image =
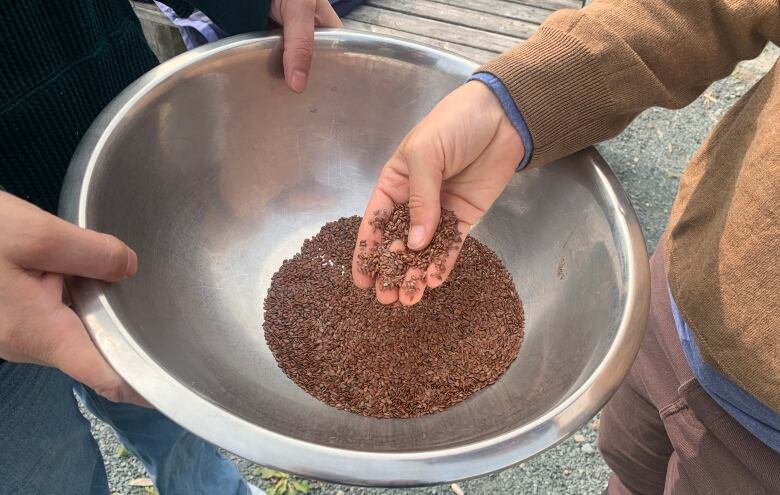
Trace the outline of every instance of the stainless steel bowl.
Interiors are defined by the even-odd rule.
[[[69,285],[74,305],[101,351],[118,372],[159,410],[198,435],[258,463],[315,478],[362,485],[409,486],[468,478],[507,467],[547,449],[580,427],[601,408],[625,376],[640,345],[649,302],[647,253],[635,213],[614,175],[596,151],[590,149],[540,169],[519,173],[473,234],[495,250],[510,268],[526,308],[526,340],[516,361],[498,382],[444,412],[414,419],[380,420],[340,411],[310,397],[281,372],[262,338],[262,303],[273,272],[327,221],[362,212],[378,171],[405,133],[445,94],[463,82],[476,66],[471,61],[433,48],[379,35],[338,30],[318,32],[311,80],[305,95],[289,92],[280,73],[278,37],[240,36],[179,56],[142,77],[112,102],[85,136],[68,173],[60,213],[78,225],[116,235],[138,251],[139,272],[132,280],[110,286],[91,280],[72,280]]]

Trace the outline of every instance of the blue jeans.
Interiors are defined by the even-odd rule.
[[[104,464],[95,439],[91,436],[89,423],[80,413],[73,391],[93,414],[111,426],[122,443],[143,462],[161,495],[248,495],[249,491],[237,468],[212,445],[185,430],[155,410],[108,401],[55,369],[32,365],[23,365],[0,361],[0,494],[26,495],[73,494],[107,495],[109,491]]]

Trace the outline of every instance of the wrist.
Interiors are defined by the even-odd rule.
[[[533,140],[527,125],[521,111],[517,106],[511,95],[500,79],[490,73],[482,72],[478,72],[470,77],[468,83],[481,84],[491,91],[495,100],[503,111],[504,118],[509,121],[521,140],[523,145],[523,156],[519,161],[516,170],[522,170],[529,162],[533,154]]]

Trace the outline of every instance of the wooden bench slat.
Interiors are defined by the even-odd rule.
[[[484,63],[498,55],[498,52],[493,52],[472,47],[456,43],[435,39],[420,35],[381,26],[374,25],[350,19],[343,19],[344,26],[345,28],[382,34],[392,35],[400,38],[436,46],[455,53],[479,63]]]
[[[569,8],[578,9],[582,7],[582,0],[506,0],[506,1],[519,4],[538,7],[554,11],[560,9]]]
[[[410,15],[369,6],[362,6],[349,14],[347,18],[373,25],[386,27],[409,33],[417,34],[431,38],[460,44],[487,51],[504,51],[511,48],[521,41],[520,39],[498,34],[485,32],[462,26],[458,26],[435,20],[421,18]]]
[[[496,33],[523,39],[529,38],[539,26],[532,23],[468,9],[427,0],[368,0],[366,5],[423,18],[441,21],[452,25],[469,27],[480,31]],[[426,35],[425,31],[417,34]]]
[[[547,9],[515,3],[503,0],[433,0],[433,2],[461,7],[470,10],[497,15],[508,18],[520,20],[536,24],[541,24],[553,11]]]

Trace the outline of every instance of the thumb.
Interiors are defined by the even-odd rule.
[[[123,280],[133,275],[137,269],[137,254],[121,241],[112,236],[84,229],[46,213],[36,221],[29,224],[35,227],[28,230],[27,236],[35,241],[24,249],[17,249],[13,255],[13,260],[20,266],[33,270],[92,278],[112,282]]]
[[[315,12],[316,4],[315,0],[295,0],[283,3],[282,12],[284,53],[283,54],[283,66],[286,80],[291,88],[296,92],[303,92],[306,86],[313,52],[315,21]]]
[[[407,242],[407,247],[412,250],[418,251],[426,248],[430,242],[437,228],[441,213],[440,198],[443,176],[440,168],[433,165],[436,161],[422,159],[419,153],[413,153],[414,159],[407,163],[409,175],[409,195],[410,227]]]

